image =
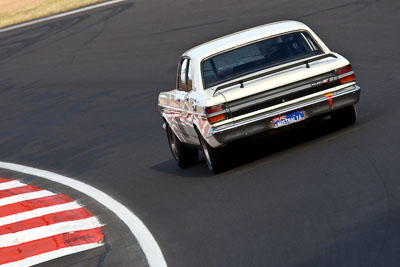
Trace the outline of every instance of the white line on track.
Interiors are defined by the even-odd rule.
[[[30,219],[42,216],[53,213],[59,212],[76,209],[82,208],[82,206],[75,202],[68,202],[70,203],[61,204],[47,207],[39,208],[29,211],[23,212],[16,214],[14,214],[0,218],[0,226],[2,226],[14,223],[21,221]]]
[[[1,265],[1,267],[13,267],[30,266],[45,262],[54,259],[64,256],[95,248],[103,245],[101,244],[103,243],[89,243],[91,244],[87,244],[69,247],[63,248],[49,252],[30,257],[16,262],[12,262]]]
[[[103,192],[95,188],[80,181],[51,172],[12,163],[0,162],[0,168],[6,169],[39,177],[53,181],[70,187],[81,192],[86,195],[97,201],[114,213],[116,215],[126,224],[136,238],[145,255],[150,267],[166,267],[167,265],[160,248],[153,236],[143,223],[132,211]]]
[[[46,190],[41,190],[39,191],[33,192],[16,195],[0,199],[0,207],[6,205],[17,203],[23,201],[35,199],[45,197],[52,196],[56,194]]]
[[[51,20],[79,13],[98,8],[111,5],[122,2],[125,2],[129,0],[111,0],[113,1],[108,1],[101,3],[92,5],[74,10],[59,14],[46,17],[23,23],[1,29],[0,28],[0,33],[1,33],[13,30],[32,25]]]
[[[18,181],[9,181],[11,182],[6,182],[0,183],[0,190],[6,190],[18,187],[26,186],[26,184],[21,183]]]
[[[0,236],[0,248],[5,247],[13,246],[32,241],[57,235],[71,232],[82,231],[97,228],[103,226],[96,217],[91,217],[85,219],[70,221],[62,222],[46,226],[39,227],[26,230],[14,233],[5,234]]]

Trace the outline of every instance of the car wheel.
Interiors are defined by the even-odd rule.
[[[222,171],[223,169],[223,163],[222,158],[223,160],[222,153],[222,148],[214,148],[209,145],[199,133],[198,132],[200,144],[205,158],[206,163],[209,169],[212,171],[216,174]]]
[[[167,124],[166,128],[168,140],[172,155],[177,163],[181,168],[185,168],[194,165],[198,160],[198,150],[196,149],[192,149],[185,146],[185,144],[180,141],[172,130],[168,124]]]
[[[349,125],[353,124],[356,121],[357,115],[356,107],[353,105],[351,106],[350,106],[336,110],[331,113],[331,118],[337,122],[338,124],[346,126]]]

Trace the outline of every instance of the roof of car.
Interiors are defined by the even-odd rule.
[[[243,45],[243,44],[250,43],[254,41],[272,36],[285,32],[300,30],[306,30],[311,31],[309,27],[304,24],[300,22],[294,21],[281,21],[251,28],[215,39],[197,46],[185,52],[182,56],[189,56],[192,60],[199,61],[210,56],[222,51],[226,50]]]

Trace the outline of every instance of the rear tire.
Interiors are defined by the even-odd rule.
[[[205,159],[208,168],[216,174],[222,171],[223,169],[223,154],[222,156],[223,149],[221,148],[214,148],[209,145],[204,139],[200,133],[198,133],[200,143]]]
[[[168,140],[171,151],[172,154],[179,167],[184,168],[190,167],[191,166],[197,163],[198,159],[198,150],[196,149],[191,149],[185,146],[185,144],[180,141],[172,130],[168,124],[167,124],[166,128]]]
[[[347,126],[353,124],[356,120],[357,116],[357,112],[355,106],[353,105],[351,106],[345,107],[338,110],[333,111],[331,114],[331,118],[335,121],[340,125]]]

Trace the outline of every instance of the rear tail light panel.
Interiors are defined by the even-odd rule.
[[[220,105],[212,106],[210,107],[206,107],[205,112],[206,110],[206,115],[208,120],[211,124],[224,120],[228,118],[228,110],[224,107],[226,106],[222,104]]]
[[[355,75],[353,69],[351,65],[348,65],[344,67],[339,69],[335,72],[337,72],[338,79],[340,82],[340,84],[346,84],[344,83],[354,82],[355,80]]]

